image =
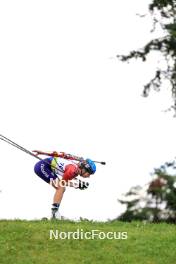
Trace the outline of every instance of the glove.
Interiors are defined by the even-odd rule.
[[[79,180],[78,184],[78,188],[81,190],[87,189],[89,185],[89,184],[90,183],[86,182]]]

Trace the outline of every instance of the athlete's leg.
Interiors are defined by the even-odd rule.
[[[56,190],[56,191],[53,198],[53,203],[61,203],[65,190],[65,187],[63,187],[59,186]]]
[[[59,181],[58,185],[57,183],[57,188],[56,185],[54,186],[56,190],[53,198],[52,211],[52,218],[59,218],[58,212],[63,196],[66,189],[63,181]]]
[[[50,165],[50,160],[48,159],[43,160],[45,161],[40,161],[35,165],[34,170],[37,175],[43,180],[55,188],[56,190],[53,201],[52,208],[51,207],[52,218],[58,218],[58,210],[63,196],[64,190],[64,188],[59,186],[59,181],[57,177],[53,172]]]

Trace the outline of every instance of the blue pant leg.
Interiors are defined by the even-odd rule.
[[[43,160],[38,162],[34,167],[34,172],[43,180],[48,183],[49,183],[53,180],[57,178],[57,175],[54,174],[52,170],[50,165],[51,161],[50,159],[45,159]]]

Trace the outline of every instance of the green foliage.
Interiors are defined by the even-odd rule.
[[[123,221],[142,220],[146,220],[156,222],[163,221],[176,223],[176,177],[174,173],[174,175],[169,175],[168,170],[171,169],[175,173],[176,165],[174,160],[173,162],[164,164],[160,168],[154,169],[153,175],[154,179],[152,179],[150,183],[145,188],[133,187],[125,195],[125,199],[119,201],[127,206],[126,210],[118,219]]]
[[[160,38],[154,39],[148,43],[142,48],[138,50],[133,50],[127,55],[116,55],[122,61],[128,61],[133,58],[140,58],[145,61],[150,53],[156,51],[160,52],[166,63],[165,67],[159,66],[156,70],[152,79],[145,85],[144,84],[143,94],[145,97],[148,96],[151,89],[152,88],[157,91],[159,91],[163,84],[166,79],[170,82],[171,92],[172,97],[174,102],[173,105],[168,109],[174,109],[176,117],[176,0],[153,0],[149,6],[149,10],[153,19],[154,27],[153,31],[155,31],[155,27],[158,22],[163,30],[163,34],[165,31],[165,36]]]
[[[171,16],[172,15],[173,15],[174,9],[176,6],[176,4],[175,0],[153,0],[151,4],[149,6],[149,10],[153,12],[155,9],[160,11],[162,16],[167,18]]]

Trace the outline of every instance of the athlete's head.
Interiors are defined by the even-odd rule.
[[[81,176],[86,178],[87,177],[91,176],[90,175],[95,173],[96,171],[96,166],[94,162],[90,159],[86,159],[86,160],[81,162],[80,165],[81,172]]]

